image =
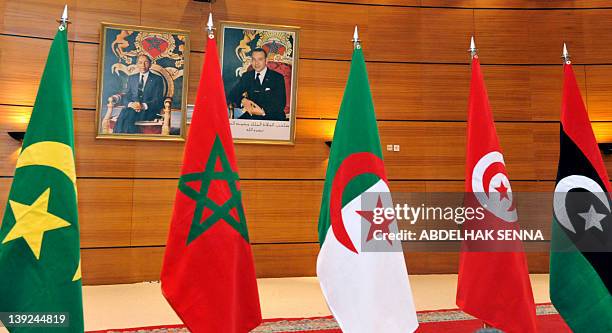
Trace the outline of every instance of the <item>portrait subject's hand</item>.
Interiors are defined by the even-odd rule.
[[[252,103],[252,109],[251,113],[252,115],[265,116],[265,113],[263,109],[258,105],[254,103]]]
[[[141,104],[138,102],[130,102],[127,106],[133,109],[137,112],[140,112],[142,107],[141,108]]]
[[[241,102],[241,104],[243,108],[244,111],[250,113],[248,114],[252,114],[253,106],[254,103],[250,100],[246,98],[243,98]]]

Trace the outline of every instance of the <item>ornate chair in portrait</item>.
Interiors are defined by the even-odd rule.
[[[255,30],[245,30],[243,38],[235,50],[235,54],[241,61],[243,65],[235,70],[237,76],[241,76],[248,71],[252,69],[251,63],[250,52],[256,48],[263,48],[268,54],[267,63],[267,67],[283,75],[285,81],[286,97],[287,99],[284,111],[287,118],[290,118],[291,92],[292,71],[293,57],[293,44],[286,33],[279,33],[272,31],[259,31],[259,33]],[[251,47],[256,39],[255,47]]]
[[[111,46],[114,53],[117,57],[118,61],[112,65],[111,71],[121,83],[120,88],[106,99],[106,111],[102,120],[101,129],[102,133],[107,134],[113,133],[122,112],[126,112],[130,105],[129,81],[138,83],[138,79],[141,75],[141,69],[137,63],[143,55],[151,62],[148,69],[150,75],[154,75],[161,78],[163,82],[163,93],[158,100],[162,103],[156,103],[149,112],[154,115],[146,119],[133,122],[140,134],[157,134],[166,135],[171,134],[172,112],[181,111],[172,109],[175,93],[175,81],[183,76],[184,60],[179,54],[175,52],[176,47],[174,38],[171,34],[161,33],[130,31],[121,31]],[[133,34],[137,34],[132,44],[126,39]],[[179,51],[183,52],[183,45],[179,45]],[[165,67],[161,60],[165,60]],[[146,82],[143,90],[146,91]],[[140,85],[138,89],[142,89]]]

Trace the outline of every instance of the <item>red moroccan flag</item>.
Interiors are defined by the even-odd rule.
[[[215,39],[209,38],[191,125],[185,148],[183,165],[178,187],[161,276],[163,294],[185,325],[194,333],[209,332],[249,332],[262,322],[252,255],[243,207],[237,169]]]
[[[457,305],[464,311],[482,320],[489,325],[509,333],[522,333],[537,332],[536,326],[535,307],[526,260],[520,241],[502,244],[497,241],[489,241],[484,248],[475,247],[482,252],[466,251],[471,244],[465,243],[460,258],[457,297]],[[518,217],[502,152],[498,140],[478,57],[474,56],[472,63],[472,73],[468,112],[467,148],[466,161],[466,195],[473,206],[482,207],[484,214],[484,221],[465,221],[464,228],[484,228],[490,230],[510,230],[517,229]]]

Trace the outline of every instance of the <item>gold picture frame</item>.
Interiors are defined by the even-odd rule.
[[[300,27],[226,21],[221,21],[218,32],[220,62],[228,106],[228,115],[234,143],[245,143],[295,145],[297,93]],[[261,66],[261,58],[265,58],[265,70],[261,69],[260,84],[256,84],[255,77],[258,72],[254,66]],[[256,54],[254,59],[252,54],[254,50]]]
[[[190,40],[189,31],[118,24],[101,22],[97,91],[96,114],[96,138],[103,139],[184,141],[187,133],[186,119],[189,67]]]

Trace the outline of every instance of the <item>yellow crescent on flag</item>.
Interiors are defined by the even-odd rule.
[[[22,167],[38,165],[52,167],[62,172],[71,180],[75,187],[75,194],[76,192],[76,172],[73,152],[71,147],[63,143],[51,141],[44,141],[35,143],[27,147],[21,152],[17,162],[16,168],[18,169]]]

